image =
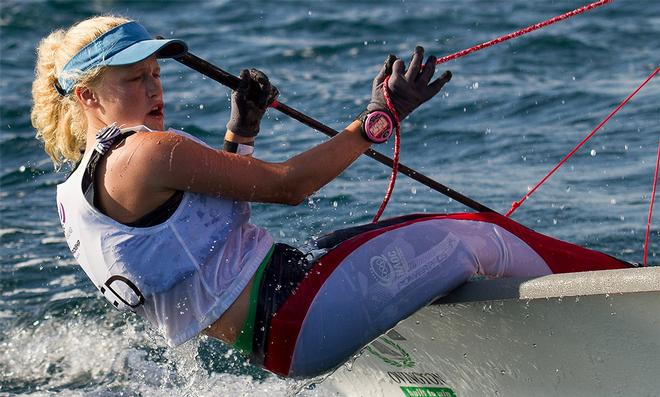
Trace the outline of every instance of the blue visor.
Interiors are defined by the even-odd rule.
[[[108,31],[81,49],[63,68],[58,78],[59,87],[55,88],[63,95],[70,93],[80,77],[90,70],[103,66],[117,66],[135,64],[157,53],[158,58],[174,58],[187,54],[187,46],[183,41],[174,39],[162,40],[153,39],[144,27],[136,22],[132,21],[120,25]]]

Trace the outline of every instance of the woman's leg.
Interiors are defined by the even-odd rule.
[[[452,215],[434,215],[406,221],[350,237],[337,245],[311,266],[308,274],[271,320],[267,339],[266,368],[284,376],[305,377],[318,375],[340,364],[365,345],[432,300],[446,294],[476,274],[492,277],[530,277],[551,274],[554,269],[581,269],[586,259],[603,262],[602,266],[623,266],[619,261],[606,255],[541,235],[496,214],[456,214]]]

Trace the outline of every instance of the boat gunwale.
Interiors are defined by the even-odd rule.
[[[499,300],[523,300],[557,298],[576,296],[607,295],[652,292],[660,292],[660,267],[639,268],[606,270],[556,274],[538,277],[519,278],[482,279],[470,281],[455,290],[450,294],[431,303],[437,305]]]

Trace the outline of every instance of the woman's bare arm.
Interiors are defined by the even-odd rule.
[[[149,181],[143,188],[148,191],[171,190],[187,190],[201,193],[214,194],[235,200],[276,203],[296,205],[312,194],[337,176],[372,144],[361,135],[359,122],[353,122],[343,131],[333,138],[284,162],[278,163],[271,163],[210,148],[184,137],[171,133],[154,133],[144,134],[144,141],[139,143],[140,148],[131,158],[131,168],[136,171],[128,173],[123,179],[129,179],[121,183],[129,183],[132,175],[136,181]]]

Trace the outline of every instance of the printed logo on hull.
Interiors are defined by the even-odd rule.
[[[366,347],[368,351],[381,359],[386,363],[399,368],[411,368],[415,366],[415,362],[411,358],[409,353],[396,343],[385,336],[381,336]]]
[[[401,389],[405,397],[456,397],[456,395],[452,389],[445,387],[404,386],[402,386]]]

